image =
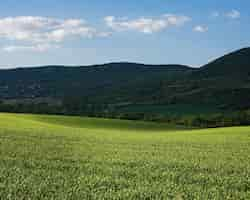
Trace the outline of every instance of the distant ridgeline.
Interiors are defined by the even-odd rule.
[[[30,68],[23,68],[4,70],[0,70],[0,112],[13,112],[82,115],[86,116],[105,117],[159,121],[164,121],[193,126],[224,126],[250,124],[250,119],[248,110],[250,109],[250,48],[245,48],[224,56],[198,69],[180,65],[147,65],[132,63],[113,63],[101,65],[73,67],[55,66],[50,66]]]

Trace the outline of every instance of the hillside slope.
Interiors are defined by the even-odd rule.
[[[228,54],[202,67],[201,70],[204,74],[205,73],[210,76],[223,75],[230,75],[228,74],[234,75],[245,74],[249,75],[250,71],[250,48],[244,48],[237,51]]]
[[[231,109],[246,109],[250,108],[250,48],[245,48],[224,56],[198,69],[180,65],[147,65],[132,63],[111,63],[102,65],[75,67],[51,66],[32,68],[23,68],[8,70],[0,70],[0,98],[3,102],[11,104],[29,103],[38,104],[61,105],[63,112],[74,111],[74,113],[91,108],[91,113],[93,110],[93,105],[95,105],[95,110],[102,112],[109,110],[119,110],[121,107],[153,105],[165,106],[172,105],[188,105],[219,108],[224,110]]]
[[[175,80],[183,76],[193,69],[185,66],[177,65],[156,66],[131,63],[112,63],[103,65],[76,67],[51,66],[34,68],[22,68],[10,70],[0,70],[0,97],[5,98],[24,98],[47,97],[61,98],[67,96],[88,96],[95,95],[100,96],[105,95],[110,96],[108,95],[114,96],[110,91],[127,92],[132,94],[125,94],[126,97],[135,95],[131,89],[131,88],[135,89],[138,88],[142,89],[146,86],[149,86],[155,89],[155,85],[160,80]],[[120,94],[118,95],[120,98],[124,95]],[[126,91],[127,89],[131,91]]]

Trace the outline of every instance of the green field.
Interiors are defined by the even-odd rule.
[[[250,127],[243,127],[197,130],[189,130],[175,127],[171,125],[140,122],[70,117],[8,114],[0,114],[0,199],[115,199],[238,199],[250,199]]]

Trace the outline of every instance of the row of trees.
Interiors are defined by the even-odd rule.
[[[189,127],[211,128],[222,127],[239,126],[250,125],[250,111],[246,110],[247,111],[239,111],[223,113],[211,114],[197,115],[193,115],[171,116],[166,116],[158,114],[154,114],[132,113],[121,113],[117,115],[114,116],[121,119],[135,120],[139,120],[152,121],[166,123],[170,123],[182,126]]]
[[[170,123],[182,126],[193,127],[199,127],[203,128],[208,127],[222,127],[231,126],[250,125],[250,111],[246,110],[231,112],[227,112],[214,114],[192,115],[170,116],[159,114],[139,113],[127,112],[120,112],[113,108],[111,108],[107,105],[91,104],[82,105],[79,108],[76,103],[75,106],[71,104],[69,105],[53,106],[45,103],[35,104],[5,104],[0,101],[0,112],[26,113],[43,114],[51,114],[72,115],[76,115],[92,117],[98,117],[111,118],[131,120],[137,120],[152,121],[166,123]]]

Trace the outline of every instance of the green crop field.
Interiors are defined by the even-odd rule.
[[[250,127],[243,127],[197,130],[191,130],[175,127],[171,125],[140,122],[55,116],[37,115],[6,114],[2,113],[0,117],[0,199],[76,199],[203,199],[250,199]]]

